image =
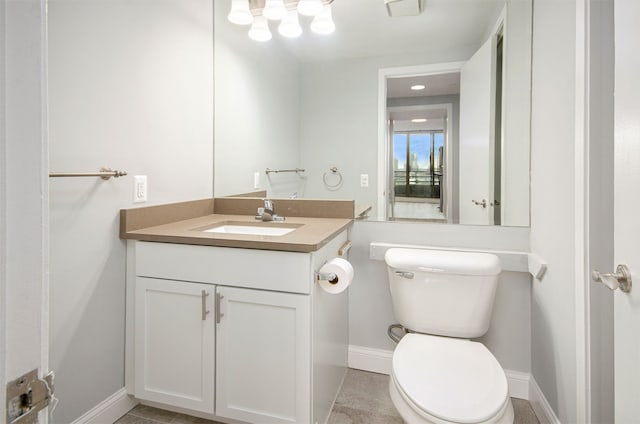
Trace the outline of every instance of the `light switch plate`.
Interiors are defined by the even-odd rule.
[[[135,175],[134,178],[134,194],[133,199],[135,203],[147,202],[147,194],[148,190],[147,183],[147,175]]]

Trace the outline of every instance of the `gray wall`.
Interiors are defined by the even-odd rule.
[[[566,423],[576,422],[576,317],[574,223],[574,174],[575,110],[576,2],[564,0],[536,0],[534,9],[532,91],[531,178],[531,251],[548,261],[548,270],[543,280],[534,282],[532,296],[532,374],[560,421]]]
[[[393,350],[396,346],[387,335],[387,326],[397,322],[393,316],[386,269],[384,262],[369,259],[369,242],[382,242],[445,247],[460,247],[523,251],[528,250],[528,228],[517,228],[432,224],[424,224],[356,221],[350,233],[353,246],[348,257],[355,270],[354,280],[349,289],[350,314],[349,319],[349,345],[388,350]],[[500,279],[490,330],[481,340],[494,354],[504,368],[516,371],[531,372],[530,306],[531,276],[525,273],[504,272]]]
[[[52,179],[50,185],[51,243],[51,314],[51,366],[56,372],[56,393],[60,401],[53,417],[53,423],[70,423],[124,386],[125,252],[125,243],[118,238],[118,209],[133,206],[133,175],[148,175],[150,204],[210,197],[212,192],[213,124],[213,43],[212,2],[199,0],[124,0],[102,1],[76,0],[49,0],[49,60],[50,166],[53,171],[94,171],[104,166],[127,170],[127,177],[105,181],[95,178]]]

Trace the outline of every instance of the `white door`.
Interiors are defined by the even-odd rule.
[[[491,205],[493,198],[493,159],[495,99],[495,62],[496,40],[493,35],[463,66],[461,70],[460,93],[459,146],[459,202],[460,224],[493,224],[493,213]]]
[[[220,322],[217,329],[217,346],[216,415],[248,422],[265,424],[276,423],[306,423],[311,421],[310,401],[311,397],[311,385],[310,296],[304,295],[225,287],[219,287],[220,305]]]
[[[215,331],[213,301],[215,286],[203,284],[138,277],[136,281],[135,312],[135,394],[137,398],[208,413],[214,413],[215,355]]]
[[[615,169],[614,174],[615,248],[614,252],[615,264],[626,264],[631,272],[634,286],[628,294],[616,289],[614,294],[615,346],[615,419],[617,424],[640,423],[640,273],[640,222],[638,209],[640,205],[638,188],[640,183],[640,81],[637,77],[640,72],[640,28],[637,24],[640,20],[640,2],[636,0],[615,0]]]
[[[46,65],[46,1],[10,1],[0,0],[0,13],[0,103],[0,189],[0,422],[4,423],[7,416],[7,383],[34,369],[38,369],[40,376],[48,373],[48,265],[48,167],[46,122],[47,118],[46,101],[42,94],[47,92],[45,69]],[[39,415],[39,423],[46,424],[49,419],[45,408]],[[13,419],[16,409],[11,408]]]

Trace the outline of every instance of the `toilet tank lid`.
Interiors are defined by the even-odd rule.
[[[462,275],[473,275],[477,276],[492,275],[496,275],[501,272],[500,259],[495,255],[486,253],[472,252],[449,251],[425,249],[395,248],[390,248],[385,254],[385,261],[389,267],[405,270],[446,273]]]

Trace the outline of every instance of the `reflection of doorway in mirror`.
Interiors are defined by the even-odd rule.
[[[457,221],[457,183],[454,179],[458,172],[456,163],[458,135],[459,93],[459,73],[463,62],[453,62],[428,65],[423,65],[383,69],[379,70],[379,113],[378,174],[386,177],[379,179],[378,220],[397,220],[401,219],[452,223]],[[396,203],[394,179],[393,140],[394,132],[438,132],[442,134],[436,138],[431,157],[429,172],[433,172],[433,183],[439,191],[439,198],[423,199],[411,197],[398,196],[400,201]]]
[[[439,222],[453,222],[456,217],[457,186],[455,176],[454,158],[456,154],[459,93],[459,70],[446,72],[419,74],[409,76],[387,77],[386,98],[387,127],[386,168],[384,172],[386,176],[386,220],[419,220]]]

